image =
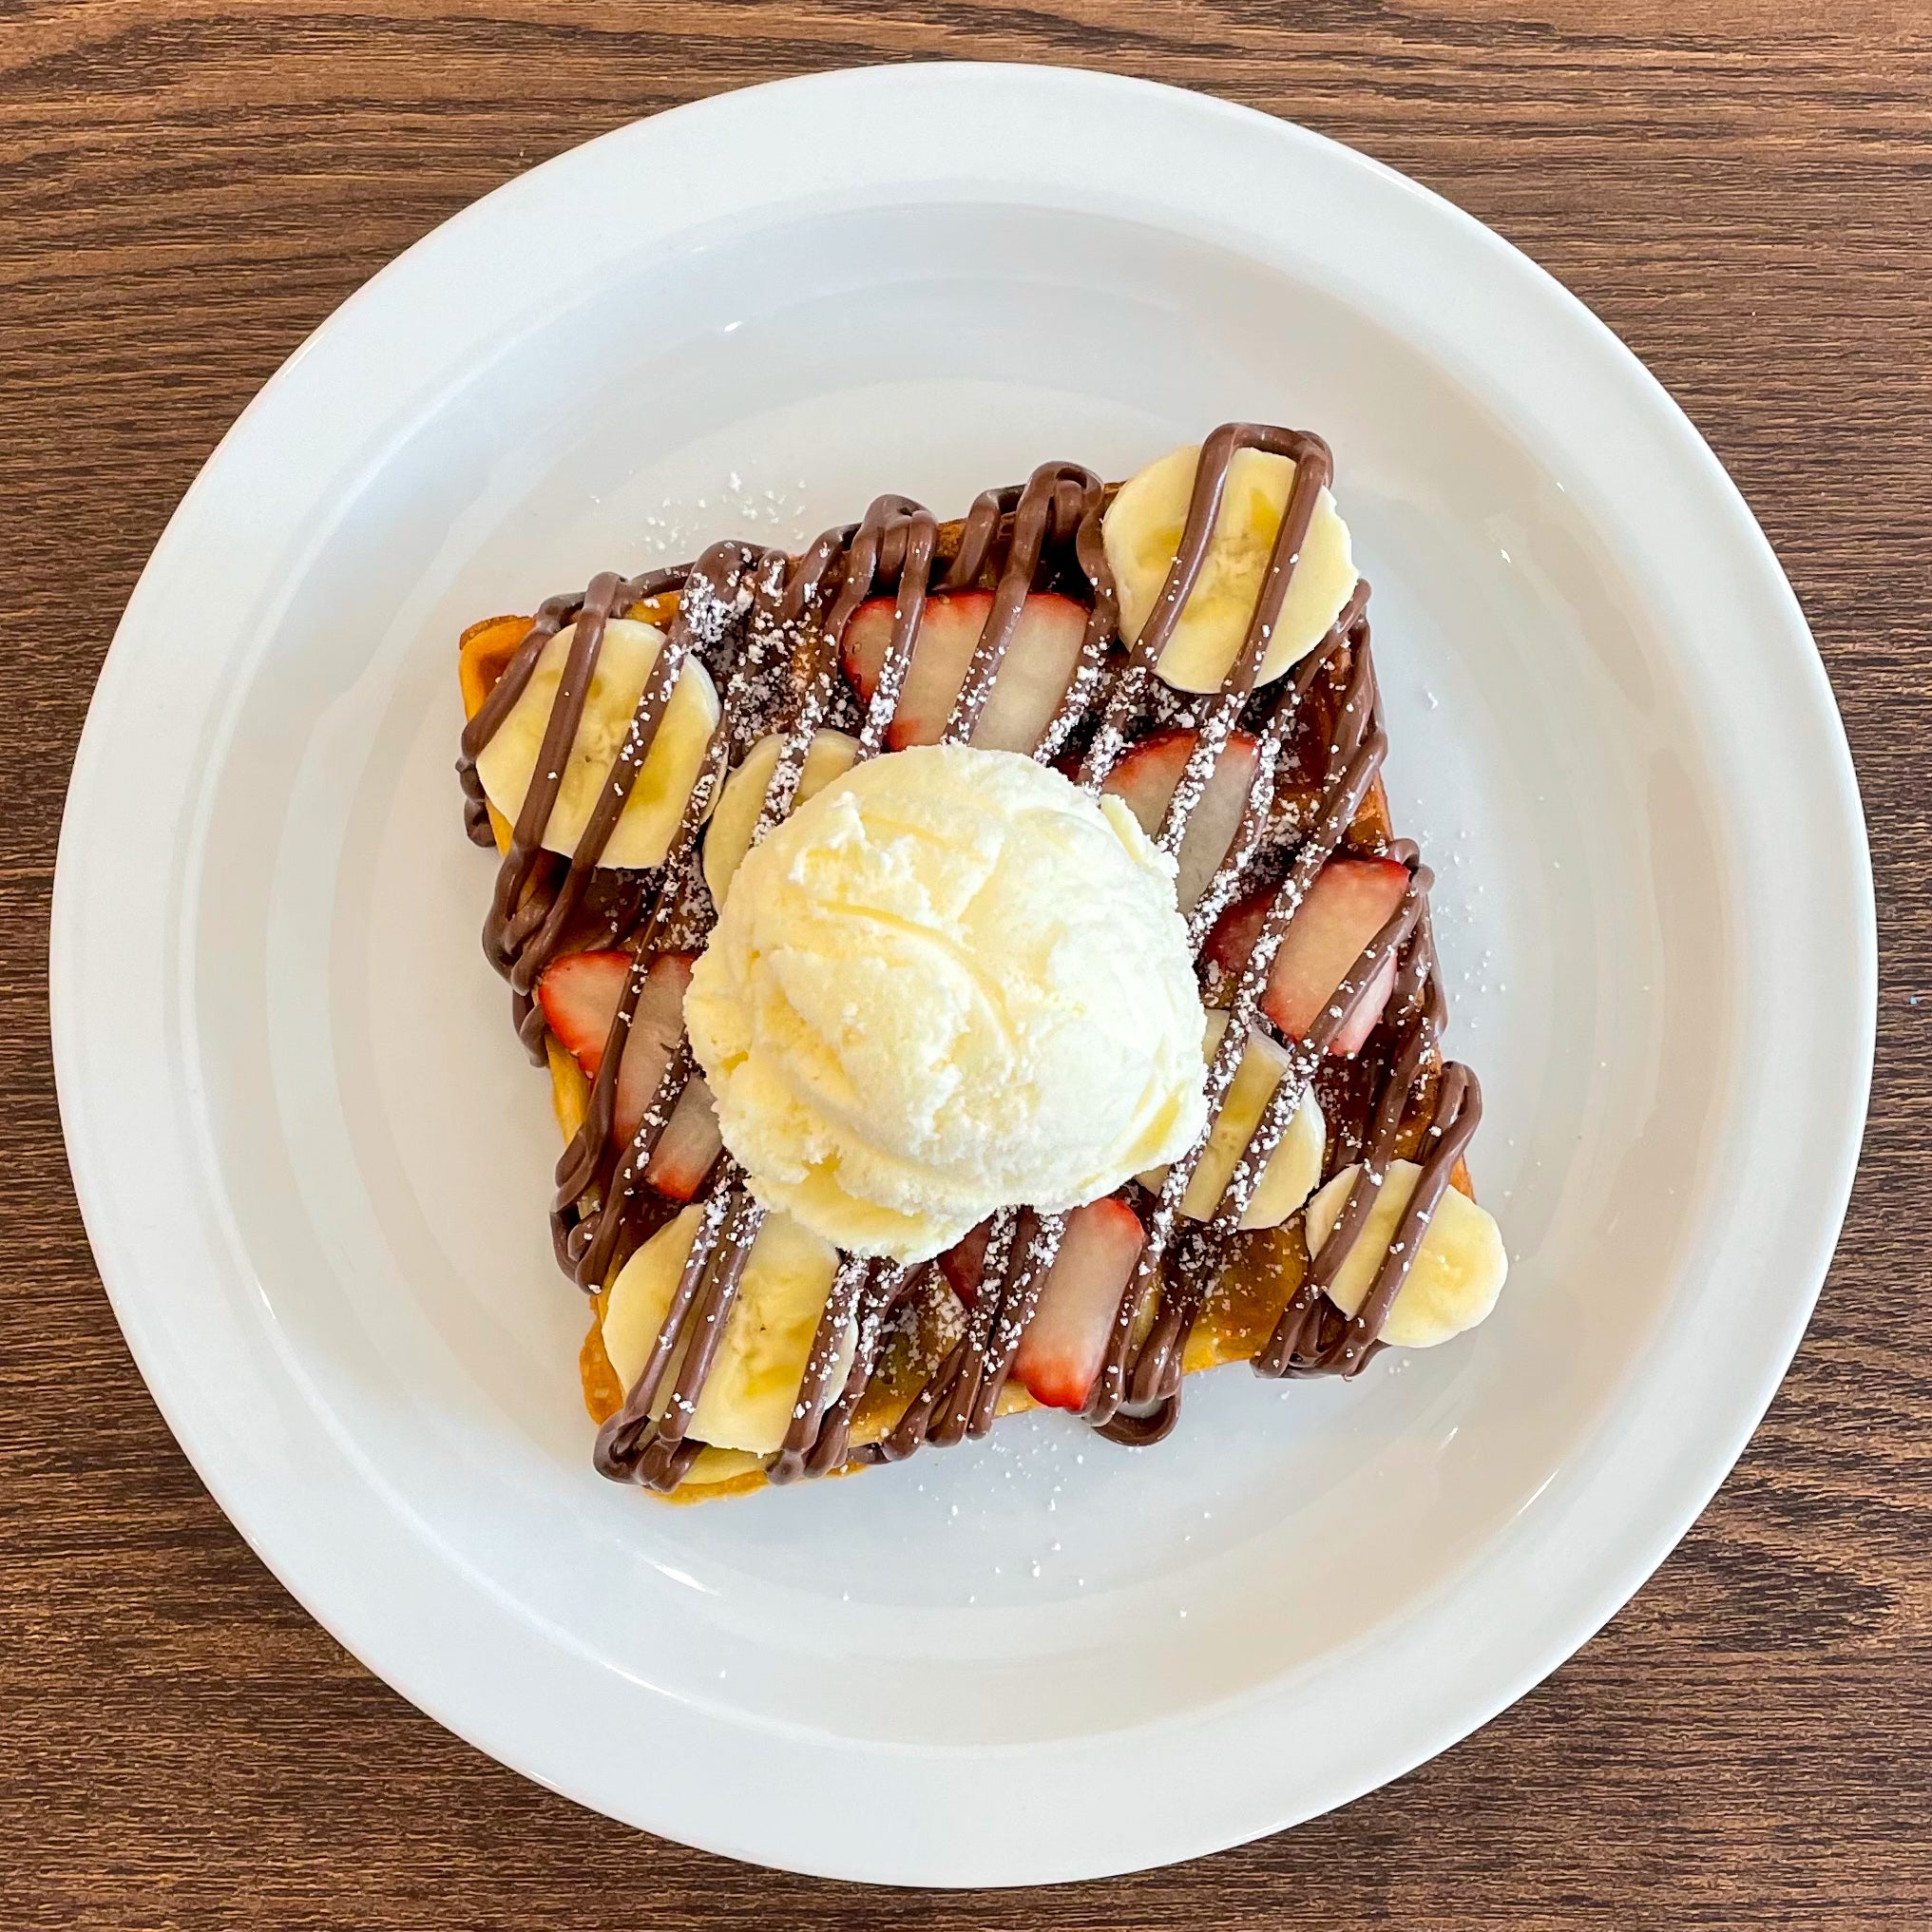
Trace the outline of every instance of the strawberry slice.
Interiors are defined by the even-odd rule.
[[[713,1096],[701,1075],[695,1075],[680,1094],[645,1169],[645,1182],[669,1198],[681,1202],[693,1200],[722,1149]]]
[[[1133,1209],[1113,1196],[1079,1208],[1069,1215],[1058,1255],[1043,1286],[1036,1311],[1021,1341],[1012,1372],[1037,1402],[1049,1406],[1077,1410],[1083,1406],[1100,1370],[1117,1315],[1144,1241],[1144,1231]]]
[[[1290,1037],[1300,1038],[1310,1031],[1360,955],[1400,904],[1410,879],[1407,869],[1395,860],[1337,858],[1323,867],[1291,924],[1276,956],[1261,1002],[1263,1011]],[[1240,972],[1266,920],[1272,891],[1265,890],[1238,901],[1220,917],[1204,948],[1204,956],[1230,973]],[[1379,967],[1365,997],[1328,1049],[1344,1057],[1358,1052],[1379,1019],[1395,984],[1396,961],[1392,953]]]
[[[566,954],[553,961],[540,976],[535,991],[551,1032],[589,1078],[595,1078],[630,970],[631,957],[621,950]]]
[[[1215,922],[1202,947],[1202,963],[1212,965],[1230,979],[1239,976],[1263,928],[1275,888],[1261,888],[1231,903]]]
[[[945,1280],[961,1301],[969,1309],[976,1306],[992,1223],[989,1219],[976,1226],[958,1243],[938,1257],[938,1265]]]
[[[1088,612],[1074,601],[1055,593],[1036,593],[1024,599],[1015,630],[969,742],[980,748],[1030,753],[1044,733],[1072,679],[1085,633]],[[886,736],[889,750],[939,742],[991,611],[993,600],[989,591],[937,592],[926,601],[901,695]],[[864,700],[870,701],[893,632],[893,599],[878,597],[860,605],[847,628],[842,649],[845,671]]]
[[[1406,867],[1390,859],[1332,859],[1321,870],[1291,924],[1276,955],[1262,1004],[1264,1011],[1290,1036],[1302,1037],[1313,1026],[1361,953],[1399,906],[1410,882]],[[1396,964],[1393,953],[1383,962],[1354,1015],[1331,1043],[1330,1053],[1344,1056],[1358,1051],[1380,1017],[1394,984]]]
[[[618,1139],[626,1143],[635,1134],[682,1033],[682,1003],[696,955],[661,952],[652,959],[633,1017],[618,1078],[613,1131]],[[569,954],[553,962],[540,977],[535,992],[551,1031],[591,1080],[596,1078],[630,970],[631,956],[622,950]],[[694,1136],[698,1123],[693,1120],[684,1131]]]
[[[1235,838],[1258,766],[1259,742],[1248,733],[1232,732],[1189,818],[1177,854],[1176,899],[1182,913],[1192,911]],[[1104,782],[1102,791],[1121,797],[1150,837],[1157,832],[1198,736],[1193,730],[1176,729],[1158,732],[1134,746],[1118,761]]]
[[[1358,1053],[1380,1020],[1394,989],[1397,974],[1397,961],[1392,953],[1383,963],[1370,982],[1362,1002],[1337,1033],[1329,1049],[1332,1056],[1349,1057]]]

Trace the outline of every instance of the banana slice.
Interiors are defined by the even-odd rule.
[[[747,851],[785,739],[775,733],[756,742],[725,782],[706,831],[702,853],[704,878],[717,907],[722,909],[731,878]],[[801,805],[851,766],[858,756],[858,740],[834,730],[819,730],[808,746],[795,799]]]
[[[1161,679],[1179,689],[1200,693],[1216,691],[1236,659],[1254,611],[1295,472],[1291,459],[1245,448],[1231,459],[1223,500],[1202,569],[1157,667]],[[1172,451],[1123,485],[1103,518],[1103,549],[1119,588],[1121,633],[1130,644],[1140,637],[1179,547],[1199,455],[1197,445]],[[1262,684],[1282,675],[1326,636],[1358,583],[1349,535],[1328,489],[1323,488],[1257,679]]]
[[[1499,1226],[1492,1215],[1453,1186],[1445,1190],[1428,1224],[1407,1275],[1380,1334],[1384,1341],[1402,1348],[1427,1348],[1447,1340],[1481,1322],[1493,1309],[1506,1279],[1507,1259]],[[1350,1317],[1360,1310],[1422,1171],[1414,1162],[1395,1160],[1328,1297]],[[1309,1204],[1305,1224],[1309,1253],[1315,1255],[1334,1225],[1359,1168],[1351,1165],[1331,1178]]]
[[[1204,1221],[1212,1217],[1243,1150],[1287,1068],[1290,1057],[1273,1040],[1253,1030],[1234,1080],[1178,1210],[1189,1218]],[[1238,1226],[1245,1232],[1277,1226],[1301,1206],[1319,1180],[1326,1141],[1326,1122],[1310,1090],[1282,1135]],[[1204,1056],[1211,1062],[1229,1022],[1225,1010],[1208,1013]],[[1157,1191],[1168,1169],[1162,1167],[1139,1176],[1142,1184]]]
[[[721,712],[715,684],[701,663],[687,656],[642,768],[598,864],[639,869],[660,864],[668,851]],[[614,618],[606,625],[585,705],[544,837],[546,849],[573,853],[623,741],[651,667],[666,640],[654,624]],[[514,823],[529,786],[575,630],[570,625],[546,644],[527,686],[476,762],[477,774],[493,807]]]
[[[768,1213],[752,1247],[725,1330],[691,1419],[689,1435],[715,1447],[768,1456],[780,1448],[791,1422],[813,1338],[837,1267],[837,1251],[781,1212]],[[688,1206],[633,1254],[612,1285],[603,1315],[603,1341],[618,1378],[628,1389],[641,1373],[678,1286],[703,1212],[700,1204]],[[849,1327],[830,1385],[839,1387],[849,1368],[856,1333]],[[660,1415],[675,1378],[676,1366],[663,1381],[657,1410]]]

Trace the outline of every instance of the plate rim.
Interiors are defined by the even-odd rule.
[[[1405,1773],[1488,1721],[1580,1648],[1640,1587],[1707,1505],[1763,1418],[1806,1329],[1842,1224],[1860,1153],[1876,1036],[1876,913],[1868,850],[1854,769],[1824,666],[1790,587],[1741,494],[1675,403],[1631,352],[1578,298],[1483,223],[1384,164],[1288,121],[1192,91],[1081,68],[945,62],[826,70],[711,96],[612,130],[501,184],[406,249],[326,317],[241,412],[197,476],[151,554],[110,644],[74,762],[60,835],[50,937],[49,996],[56,1081],[75,1192],[108,1296],[150,1392],[204,1484],[266,1565],[316,1620],[375,1674],[443,1724],[501,1761],[589,1807],[729,1856],[841,1878],[924,1884],[1023,1884],[1103,1876],[1206,1853],[1315,1816]],[[1554,1644],[1544,1643],[1423,1742],[1344,1775],[1318,1805],[1285,1808],[1270,1823],[1247,1812],[1221,1827],[1176,1815],[1158,1832],[1143,1818],[1092,1855],[1044,1856],[1034,1846],[1004,1870],[978,1849],[880,1857],[877,1846],[826,1846],[823,1858],[764,1850],[727,1832],[618,1809],[600,1792],[399,1665],[392,1641],[325,1596],[287,1526],[249,1493],[248,1472],[211,1418],[195,1411],[115,1224],[114,1178],[105,1169],[96,1062],[102,1023],[81,996],[90,940],[83,839],[110,775],[111,703],[145,634],[152,637],[164,582],[215,476],[320,345],[451,239],[509,217],[594,161],[697,143],[785,95],[806,114],[853,89],[948,99],[950,109],[1046,90],[1081,113],[1150,113],[1183,137],[1213,123],[1276,144],[1285,164],[1338,166],[1400,193],[1445,231],[1522,270],[1637,394],[1727,522],[1741,553],[1808,660],[1812,727],[1825,726],[1830,768],[1818,774],[1839,813],[1839,856],[1851,856],[1853,997],[1843,1032],[1865,1043],[1846,1077],[1846,1130],[1820,1188],[1812,1251],[1795,1272],[1811,1281],[1766,1338],[1762,1370],[1664,1511]],[[983,1756],[1062,1755],[1059,1746],[978,1748]],[[164,1016],[172,988],[160,986],[158,1008]]]

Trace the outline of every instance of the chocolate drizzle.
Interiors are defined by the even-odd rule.
[[[1044,761],[1077,755],[1078,783],[1097,793],[1138,734],[1163,718],[1181,717],[1196,735],[1155,839],[1174,853],[1234,731],[1255,739],[1255,778],[1232,841],[1187,919],[1196,956],[1236,894],[1274,879],[1259,931],[1226,1001],[1230,1019],[1206,1078],[1211,1123],[1228,1095],[1251,1031],[1273,1032],[1259,1004],[1275,954],[1322,866],[1350,845],[1385,757],[1364,584],[1292,673],[1257,691],[1258,676],[1332,461],[1325,443],[1304,432],[1234,423],[1205,442],[1176,561],[1136,644],[1123,651],[1100,521],[1113,490],[1082,467],[1046,464],[1023,486],[983,493],[953,526],[905,497],[880,496],[857,525],[828,531],[797,557],[736,543],[716,544],[686,568],[597,578],[582,594],[548,599],[463,734],[459,768],[470,837],[493,842],[476,759],[525,691],[546,644],[569,624],[572,641],[529,791],[509,832],[483,935],[486,954],[511,985],[520,1036],[541,1058],[545,1027],[530,994],[546,964],[594,932],[631,950],[632,966],[579,1128],[559,1162],[551,1223],[560,1264],[588,1292],[601,1291],[674,1208],[642,1181],[652,1154],[698,1069],[681,1040],[628,1143],[613,1135],[619,1066],[650,965],[659,952],[700,940],[715,914],[697,862],[701,827],[726,773],[763,733],[784,734],[753,837],[759,840],[791,813],[813,734],[829,723],[855,728],[861,759],[884,751],[930,595],[985,588],[991,603],[942,738],[969,743],[1034,590],[1076,596],[1090,612],[1074,673],[1031,755]],[[1409,868],[1409,887],[1304,1039],[1283,1039],[1290,1062],[1207,1222],[1181,1221],[1178,1208],[1209,1142],[1206,1129],[1140,1210],[1147,1234],[1084,1415],[1110,1441],[1144,1445],[1174,1426],[1190,1337],[1242,1237],[1238,1227],[1281,1137],[1310,1089],[1322,1092],[1333,1129],[1325,1174],[1363,1161],[1343,1211],[1253,1362],[1262,1375],[1354,1374],[1382,1346],[1376,1338],[1482,1113],[1475,1076],[1440,1059],[1444,1010],[1426,907],[1430,875],[1408,842],[1368,848]],[[852,1444],[853,1424],[897,1327],[947,1291],[931,1266],[842,1257],[815,1332],[785,1442],[765,1471],[778,1484],[985,1434],[1059,1248],[1066,1218],[1015,1207],[990,1223],[977,1293],[962,1329],[876,1442]],[[660,1491],[678,1486],[701,1450],[689,1427],[764,1214],[726,1154],[706,1179],[697,1234],[644,1369],[598,1433],[597,1468]],[[1246,448],[1290,457],[1295,479],[1243,643],[1219,691],[1191,701],[1159,682],[1155,669],[1204,565],[1234,454]],[[675,594],[677,609],[589,823],[568,860],[543,846],[608,622]],[[645,873],[598,867],[685,664],[696,657],[725,677],[720,722],[666,859]],[[1395,1236],[1354,1318],[1326,1298],[1398,1150],[1410,1145],[1422,1170]],[[893,624],[870,700],[861,707],[840,672],[841,643],[861,603],[890,595]],[[1350,1062],[1328,1054],[1394,957],[1396,984],[1368,1046]]]

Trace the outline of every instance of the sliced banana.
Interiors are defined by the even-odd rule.
[[[1180,1205],[1181,1215],[1204,1222],[1214,1215],[1237,1162],[1290,1062],[1277,1043],[1253,1031]],[[1326,1122],[1311,1090],[1305,1098],[1281,1137],[1238,1227],[1247,1232],[1277,1226],[1299,1208],[1319,1181],[1326,1141]],[[1225,1010],[1208,1012],[1204,1056],[1211,1063],[1229,1022]],[[1164,1166],[1138,1176],[1144,1186],[1157,1191],[1167,1171]]]
[[[1224,495],[1203,566],[1157,667],[1163,681],[1188,692],[1217,691],[1240,651],[1260,595],[1297,466],[1288,457],[1243,448],[1230,461]],[[1103,518],[1103,547],[1118,586],[1122,636],[1135,642],[1153,610],[1180,545],[1200,450],[1193,445],[1176,450],[1143,469],[1121,488]],[[1348,531],[1326,487],[1321,492],[1256,681],[1263,684],[1283,674],[1326,636],[1358,583]]]
[[[748,851],[784,741],[783,735],[773,734],[754,744],[724,784],[705,833],[701,859],[705,880],[716,905],[721,909],[731,879]],[[853,765],[859,751],[857,739],[834,730],[819,730],[807,748],[795,802],[801,805]]]
[[[780,1211],[767,1214],[752,1247],[720,1344],[691,1416],[689,1436],[716,1447],[769,1456],[780,1448],[789,1427],[813,1339],[837,1266],[837,1251]],[[704,1210],[699,1203],[685,1208],[633,1254],[612,1285],[603,1315],[603,1340],[613,1368],[627,1390],[641,1374],[675,1293]],[[830,1384],[840,1387],[850,1367],[856,1332],[849,1327]],[[655,1412],[661,1415],[676,1375],[676,1363],[664,1379]]]
[[[667,855],[721,712],[715,684],[701,663],[687,656],[647,756],[598,864],[639,869],[659,864]],[[543,837],[546,849],[573,853],[629,728],[649,672],[666,640],[659,627],[633,620],[613,618],[606,625],[580,725],[567,756],[560,790]],[[514,823],[532,778],[575,630],[570,625],[545,647],[526,690],[476,760],[476,771],[492,806]]]
[[[1380,1332],[1382,1340],[1400,1348],[1427,1348],[1447,1340],[1481,1322],[1493,1309],[1506,1279],[1507,1259],[1499,1226],[1491,1215],[1453,1186],[1445,1190],[1429,1221],[1407,1276]],[[1422,1168],[1411,1161],[1394,1160],[1328,1297],[1350,1317],[1360,1310],[1412,1194]],[[1318,1253],[1341,1211],[1359,1168],[1351,1165],[1332,1177],[1309,1203],[1305,1224],[1309,1253]]]

